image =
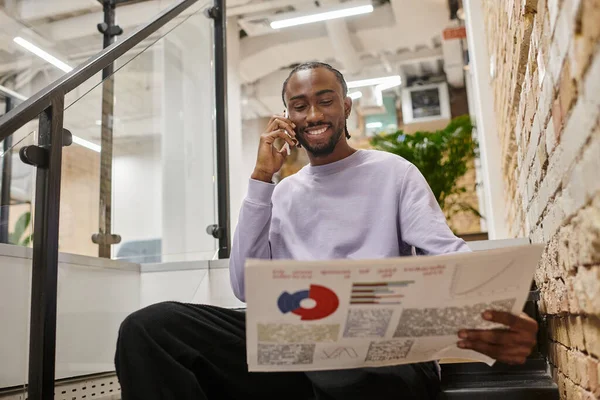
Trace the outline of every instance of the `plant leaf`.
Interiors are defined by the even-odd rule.
[[[23,246],[27,247],[28,246],[32,243],[33,235],[34,234],[29,234],[31,235],[26,236],[23,240],[20,245]]]
[[[465,115],[454,119],[442,130],[431,132],[420,131],[413,134],[405,134],[401,129],[392,134],[378,135],[372,138],[370,142],[374,148],[396,154],[415,165],[426,179],[440,206],[449,216],[457,213],[455,202],[445,200],[452,194],[458,194],[466,192],[466,187],[458,187],[458,181],[468,170],[471,162],[476,157],[478,144],[472,136],[473,126],[469,116]],[[478,216],[477,209],[463,211],[475,211]]]
[[[29,211],[24,213],[20,216],[16,222],[14,231],[11,236],[12,236],[11,241],[12,243],[17,244],[20,242],[21,238],[27,229],[30,223],[31,218],[31,214]]]

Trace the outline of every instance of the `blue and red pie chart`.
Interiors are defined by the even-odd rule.
[[[339,297],[330,289],[323,286],[311,284],[309,290],[301,290],[293,293],[283,292],[279,297],[277,303],[280,311],[284,314],[290,312],[301,317],[301,320],[316,320],[324,318],[334,313],[337,309],[339,305]],[[314,307],[305,307],[300,304],[304,299],[312,299],[314,303]]]

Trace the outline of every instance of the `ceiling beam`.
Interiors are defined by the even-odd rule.
[[[344,70],[351,74],[355,74],[361,71],[362,65],[361,59],[352,42],[350,33],[346,21],[343,19],[336,19],[325,22],[329,38],[334,51],[334,56],[343,66]]]
[[[19,19],[29,22],[58,16],[73,13],[96,9],[101,10],[102,8],[100,4],[95,0],[53,0],[49,1],[29,0],[23,0],[18,3],[17,11]]]
[[[228,7],[227,12],[227,16],[230,17],[267,12],[287,7],[292,6],[298,5],[298,3],[311,3],[311,0],[272,0],[270,1],[266,1],[254,3],[250,3],[245,5],[233,7]]]

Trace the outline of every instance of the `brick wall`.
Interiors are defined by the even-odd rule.
[[[493,87],[502,155],[502,165],[506,186],[507,218],[513,236],[529,236],[533,242],[546,243],[546,249],[535,277],[536,282],[541,291],[540,309],[547,320],[549,360],[563,399],[591,399],[600,397],[600,232],[600,133],[599,120],[600,98],[600,0],[484,0],[485,24],[489,50],[495,69]]]

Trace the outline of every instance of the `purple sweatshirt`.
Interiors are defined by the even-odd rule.
[[[230,277],[234,293],[241,301],[245,299],[244,266],[246,258],[310,260],[341,259],[373,259],[411,255],[412,245],[420,255],[470,251],[465,242],[454,235],[447,225],[445,217],[425,179],[416,167],[404,159],[390,153],[372,150],[359,150],[347,158],[321,166],[306,166],[296,174],[287,178],[277,185],[250,179],[247,196],[243,202],[233,243],[230,261]]]

